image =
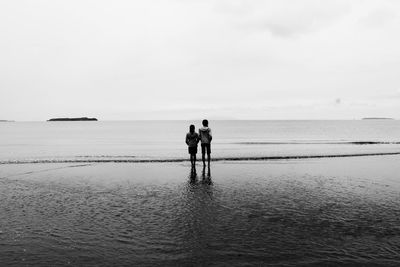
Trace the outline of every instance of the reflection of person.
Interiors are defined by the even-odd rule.
[[[202,157],[203,164],[205,167],[205,154],[207,153],[208,162],[208,166],[210,166],[211,143],[212,139],[212,134],[211,130],[208,126],[208,120],[203,120],[202,123],[203,127],[199,129],[199,137],[201,141]]]
[[[192,166],[190,176],[189,175],[190,179],[190,184],[196,184],[197,176],[197,174],[195,166]]]
[[[202,174],[202,182],[207,184],[210,185],[212,184],[211,177],[211,173],[210,166],[208,166],[207,174],[206,172],[206,167],[204,164]]]
[[[195,168],[196,160],[197,148],[199,140],[199,136],[195,131],[195,126],[190,124],[189,131],[186,135],[186,143],[188,146],[188,152],[190,155],[190,160],[193,168],[194,166]]]

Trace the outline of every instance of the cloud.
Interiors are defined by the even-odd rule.
[[[237,28],[245,29],[251,31],[258,31],[267,32],[274,36],[286,38],[289,37],[295,37],[300,35],[318,31],[322,29],[341,17],[350,10],[350,6],[345,1],[339,1],[331,2],[314,0],[298,1],[283,0],[281,1],[230,1],[224,2],[223,6],[220,5],[219,10],[231,16]]]
[[[4,42],[0,43],[0,70],[2,74],[0,90],[5,97],[0,98],[0,114],[11,119],[47,119],[50,114],[86,114],[109,119],[168,118],[173,119],[209,116],[224,118],[295,118],[336,117],[335,112],[342,112],[341,117],[353,117],[354,109],[384,108],[399,113],[398,70],[400,66],[400,25],[395,15],[400,13],[400,1],[380,0],[278,0],[199,0],[115,1],[97,0],[95,5],[89,0],[51,1],[20,1],[0,1],[0,28]],[[363,105],[352,105],[355,99]],[[376,30],[373,25],[385,25]],[[366,27],[358,24],[364,19]],[[344,101],[334,101],[339,97]]]
[[[386,8],[378,8],[369,12],[368,15],[361,17],[359,21],[360,24],[366,27],[373,28],[377,28],[382,27],[397,17],[397,15],[393,10]]]

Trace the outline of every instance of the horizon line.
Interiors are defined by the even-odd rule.
[[[216,121],[351,121],[374,120],[399,120],[396,118],[388,118],[384,117],[380,118],[373,118],[368,117],[364,118],[342,119],[335,118],[337,119],[328,118],[320,119],[217,119],[207,118],[207,120]],[[106,119],[102,120],[97,118],[98,122],[102,122],[133,121],[197,121],[201,121],[205,118],[199,119],[200,118],[194,119]],[[46,120],[0,120],[0,122],[53,122],[53,123],[58,121],[50,121]],[[95,123],[96,121],[90,121]]]

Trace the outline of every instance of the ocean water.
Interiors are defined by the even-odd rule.
[[[195,172],[191,169],[184,140],[189,124],[197,122],[181,121],[88,122],[22,122],[0,123],[0,266],[400,266],[400,164],[400,121],[374,121],[210,121],[213,132],[212,156],[219,161],[204,169],[199,164]]]
[[[99,122],[10,122],[0,123],[0,163],[45,162],[91,162],[100,161],[105,162],[166,161],[187,159],[187,149],[184,140],[190,124],[195,124],[197,130],[201,125],[201,121],[101,121]],[[246,159],[292,157],[357,155],[362,154],[383,154],[400,152],[400,120],[366,120],[360,121],[209,121],[213,132],[212,155],[214,159]]]
[[[192,173],[189,162],[156,163],[24,164],[0,165],[0,266],[400,266],[400,184],[397,175],[400,171],[399,155],[362,157],[233,162],[229,161],[212,163],[210,170],[198,167],[196,173]]]

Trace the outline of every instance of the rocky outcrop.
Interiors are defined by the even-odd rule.
[[[99,121],[95,118],[82,117],[80,118],[54,118],[47,120],[50,121]]]

